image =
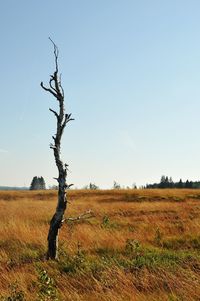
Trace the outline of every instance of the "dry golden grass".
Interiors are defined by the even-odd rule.
[[[25,300],[67,300],[78,301],[83,300],[94,301],[98,300],[107,301],[129,300],[144,301],[153,300],[157,301],[200,300],[200,190],[116,190],[100,191],[78,190],[68,192],[70,203],[67,212],[67,216],[76,216],[89,209],[93,210],[95,217],[89,220],[76,222],[64,225],[60,233],[60,262],[45,261],[46,241],[50,218],[54,212],[56,204],[56,192],[52,191],[26,192],[0,192],[0,296],[9,296],[10,292],[9,285],[17,281],[18,289],[23,291],[25,295]],[[48,275],[54,281],[53,290],[58,292],[58,297],[43,298],[38,295],[42,285],[40,277],[41,271],[47,271]],[[46,283],[46,293],[49,288]]]

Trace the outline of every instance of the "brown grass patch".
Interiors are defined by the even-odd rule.
[[[200,299],[200,192],[196,190],[118,190],[96,191],[82,190],[78,191],[72,190],[68,194],[70,204],[66,216],[75,216],[89,209],[93,210],[95,217],[87,221],[82,221],[64,225],[60,234],[60,262],[56,263],[44,261],[49,220],[54,212],[56,204],[56,191],[50,191],[18,191],[0,192],[0,295],[4,296],[9,295],[9,284],[16,281],[25,294],[26,300],[37,300],[37,295],[40,284],[38,278],[37,266],[47,271],[49,275],[54,281],[61,300],[108,300],[112,301],[125,300],[154,300],[171,301],[184,300],[191,301]]]

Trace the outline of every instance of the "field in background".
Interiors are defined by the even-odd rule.
[[[120,190],[100,191],[69,191],[69,201],[67,216],[76,216],[90,209],[94,212],[95,217],[88,220],[65,224],[62,228],[60,234],[60,262],[45,261],[46,240],[50,219],[53,215],[56,204],[56,191],[22,192],[0,192],[0,296],[4,296],[4,300],[19,300],[36,301],[53,300],[122,301],[134,300],[139,301],[158,300],[167,301],[183,301],[200,300],[200,190]],[[18,299],[9,299],[9,296],[18,296]]]

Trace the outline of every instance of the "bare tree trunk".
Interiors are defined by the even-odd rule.
[[[67,207],[67,200],[66,189],[73,185],[67,185],[66,181],[68,168],[67,170],[68,165],[63,163],[60,158],[61,140],[66,124],[70,121],[75,119],[71,119],[71,114],[65,114],[64,101],[64,91],[61,84],[61,78],[58,74],[58,49],[54,42],[50,39],[53,44],[54,48],[55,65],[56,69],[54,73],[50,77],[49,84],[48,88],[43,85],[43,82],[41,82],[41,87],[46,91],[52,94],[56,98],[59,103],[59,112],[49,109],[55,116],[57,120],[57,130],[55,136],[52,136],[54,142],[50,146],[51,149],[53,149],[56,165],[58,169],[58,178],[54,178],[58,181],[58,201],[56,211],[51,220],[50,225],[48,236],[48,244],[47,259],[58,259],[58,240],[59,230],[62,225],[65,211]]]

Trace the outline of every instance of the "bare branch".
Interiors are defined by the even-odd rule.
[[[42,88],[46,91],[47,91],[52,94],[55,98],[58,98],[56,93],[49,88],[46,88],[43,84],[43,82],[40,83],[42,84],[40,84]]]
[[[54,47],[54,52],[55,60],[56,70],[56,74],[58,71],[58,58],[59,52],[58,48],[51,38],[49,36],[49,39],[53,45]]]
[[[63,96],[61,91],[60,90],[60,84],[58,80],[57,73],[58,72],[54,72],[54,80],[55,88],[57,95],[57,99],[60,101],[64,101],[64,96]]]
[[[75,184],[66,184],[65,187],[66,189],[70,189],[70,187],[71,187]],[[66,171],[67,171],[67,170],[66,169]]]
[[[54,114],[57,118],[58,120],[59,116],[58,113],[52,109],[50,107],[49,109],[53,114],[54,112]]]
[[[55,81],[54,76],[51,75],[51,79],[49,81],[49,85],[51,88],[53,90],[57,93],[56,89],[52,86],[52,82],[54,82]]]
[[[76,217],[70,217],[65,219],[64,218],[62,222],[76,221],[83,220],[91,218],[95,216],[93,212],[90,210],[87,211],[80,215]]]
[[[62,74],[60,74],[59,85],[64,99],[64,94],[65,96],[64,91],[64,90],[62,86],[61,81]]]
[[[65,114],[65,118],[63,123],[62,126],[62,131],[63,131],[67,123],[74,120],[74,118],[70,118],[71,116],[71,114]]]
[[[51,142],[50,147],[52,149],[57,149],[56,145],[53,145]]]

